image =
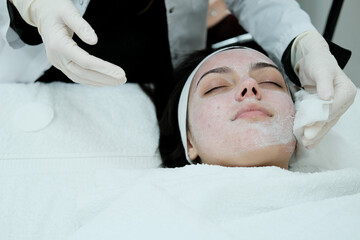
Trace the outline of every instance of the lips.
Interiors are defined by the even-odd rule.
[[[237,119],[259,118],[262,118],[273,117],[273,113],[264,107],[263,107],[258,104],[249,104],[245,106],[244,106],[241,108],[239,110],[236,114],[233,119],[233,121]]]

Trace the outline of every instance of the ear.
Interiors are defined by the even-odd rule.
[[[194,147],[194,143],[192,135],[191,134],[189,130],[187,133],[187,153],[191,161],[195,160],[198,156],[198,152],[195,146]]]

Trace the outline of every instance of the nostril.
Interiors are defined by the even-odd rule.
[[[243,98],[244,97],[247,91],[247,88],[245,88],[242,92],[241,94]]]
[[[257,93],[257,89],[256,91],[255,87],[253,87],[252,90],[255,96]]]

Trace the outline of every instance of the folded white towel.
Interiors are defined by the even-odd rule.
[[[158,167],[161,161],[157,152],[158,140],[158,126],[154,107],[151,101],[137,84],[128,83],[122,86],[97,88],[77,84],[55,83],[48,84],[40,83],[33,84],[0,84],[0,164],[15,165],[40,166],[58,164],[92,164],[96,161],[100,164],[111,164],[115,163],[119,166],[128,167]]]

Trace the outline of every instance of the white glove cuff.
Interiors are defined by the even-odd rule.
[[[16,7],[24,21],[26,21],[28,24],[33,26],[36,27],[35,23],[32,20],[30,16],[30,7],[34,0],[13,0],[13,3],[15,7]]]
[[[294,41],[291,47],[291,65],[294,70],[296,69],[294,68],[297,61],[296,60],[296,46],[297,46],[299,41],[309,34],[309,31],[305,31],[307,32],[304,32],[297,36]],[[298,71],[296,71],[295,72],[298,76]]]
[[[291,50],[291,65],[294,70],[294,71],[299,78],[299,70],[297,64],[299,61],[301,59],[309,52],[313,50],[318,50],[323,46],[327,46],[327,50],[329,50],[328,45],[326,41],[320,33],[314,30],[310,30],[302,33],[296,37],[292,45]]]

